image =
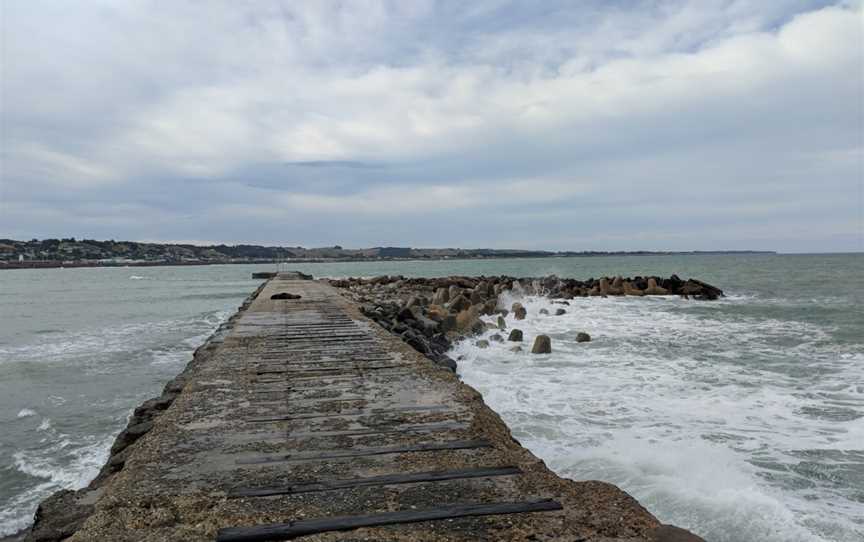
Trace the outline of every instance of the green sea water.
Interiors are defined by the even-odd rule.
[[[521,324],[527,337],[543,332],[553,337],[553,354],[537,358],[493,348],[480,351],[469,342],[456,346],[462,378],[480,390],[521,441],[563,476],[609,480],[634,495],[662,520],[690,528],[710,541],[860,541],[864,534],[864,254],[843,255],[705,255],[311,264],[291,266],[318,277],[371,276],[382,274],[413,276],[486,275],[589,277],[620,274],[695,277],[721,287],[729,297],[713,303],[668,298],[574,299],[566,315],[556,319],[533,316]],[[86,486],[107,457],[111,443],[136,405],[153,395],[189,361],[192,352],[260,282],[251,279],[252,271],[273,270],[275,266],[228,266],[20,270],[0,274],[0,536],[26,528],[39,500],[59,489]],[[576,345],[575,331],[589,331],[594,341]],[[547,300],[525,299],[532,316]]]

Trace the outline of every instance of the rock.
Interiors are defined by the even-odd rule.
[[[504,342],[504,339],[502,335],[498,333],[492,334],[489,338],[490,341],[499,342]]]
[[[644,291],[648,295],[668,295],[670,291],[657,285],[657,280],[653,277],[647,279],[647,286]]]
[[[523,350],[521,346],[517,345],[513,346],[514,347],[509,348],[509,351],[514,352],[522,352]]]
[[[449,315],[449,311],[442,306],[433,304],[428,307],[426,312],[426,316],[431,319],[440,322]]]
[[[405,322],[409,320],[414,320],[415,316],[411,309],[407,307],[403,307],[397,312],[396,316],[396,320],[401,322]]]
[[[677,293],[680,295],[691,296],[703,300],[715,300],[719,297],[723,297],[723,292],[717,288],[695,279],[688,279],[680,288]]]
[[[521,303],[516,302],[512,305],[511,309],[513,313],[516,320],[521,320],[525,319],[527,315],[527,311]]]
[[[452,300],[458,296],[461,295],[461,290],[458,286],[454,285],[451,285],[448,290],[448,296],[449,300]]]
[[[448,307],[451,313],[458,313],[463,311],[467,309],[472,305],[470,301],[461,294],[451,298],[451,300]]]
[[[580,343],[583,342],[590,342],[591,338],[589,334],[584,332],[578,332],[576,336],[576,341]]]
[[[551,339],[546,335],[538,335],[535,339],[531,352],[533,354],[546,354],[551,353]]]
[[[440,323],[440,331],[445,333],[457,330],[457,319],[456,315],[448,314]]]
[[[549,311],[547,309],[543,308],[539,310],[539,314],[542,315],[549,315]]]
[[[275,294],[271,295],[270,300],[292,300],[301,299],[302,296],[285,292]]]
[[[566,314],[567,311],[564,309],[558,308],[555,313],[556,316],[560,316]]]
[[[416,315],[417,327],[428,337],[432,337],[438,330],[440,324],[432,319],[425,317],[421,315]]]
[[[607,295],[624,295],[623,281],[622,277],[616,276],[613,280],[612,284],[609,287],[607,291]]]
[[[483,315],[491,315],[495,314],[498,301],[494,298],[488,300],[483,303],[482,307],[482,311],[481,311]]]
[[[644,291],[636,287],[632,282],[628,281],[624,281],[623,286],[623,291],[625,295],[632,296],[641,296],[646,295]]]
[[[503,316],[499,315],[497,319],[497,327],[501,330],[507,329],[506,328],[506,322],[504,317]]]
[[[472,305],[478,304],[482,304],[485,300],[483,296],[476,289],[471,292],[470,297],[470,301]]]
[[[513,329],[510,333],[507,340],[513,342],[522,342],[523,340],[523,333],[521,330],[517,329]]]
[[[485,324],[479,317],[479,312],[476,305],[474,306],[462,311],[456,315],[456,330],[462,333],[469,334],[475,334],[483,332],[486,329]]]
[[[420,353],[428,355],[431,351],[429,344],[423,335],[419,332],[413,329],[409,329],[401,334],[401,336],[405,342]]]
[[[448,356],[444,355],[439,355],[433,358],[433,362],[437,365],[441,367],[449,370],[455,373],[457,369],[457,362]]]
[[[432,304],[441,306],[445,304],[450,300],[449,291],[445,288],[441,287],[436,289],[435,293],[432,299]]]
[[[484,349],[488,348],[490,346],[490,342],[487,340],[479,340],[475,342],[475,346],[479,348]]]
[[[594,295],[608,295],[610,286],[607,278],[604,277],[600,279],[597,292],[599,292]]]
[[[94,511],[93,503],[86,504],[83,502],[96,499],[85,499],[91,492],[84,490],[75,491],[69,490],[62,490],[55,493],[40,503],[35,513],[34,522],[26,540],[34,542],[59,542],[72,536],[83,524]]]

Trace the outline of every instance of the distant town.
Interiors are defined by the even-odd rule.
[[[773,253],[769,251],[669,252],[639,251],[632,252],[576,251],[541,251],[537,250],[383,247],[348,249],[338,246],[315,248],[224,244],[204,246],[184,244],[142,243],[143,242],[65,238],[22,241],[0,238],[0,269],[74,267],[240,264],[294,262],[300,263],[346,261],[524,258],[627,255],[662,255],[756,253]]]

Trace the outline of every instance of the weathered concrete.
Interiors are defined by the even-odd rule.
[[[477,392],[369,320],[328,284],[281,274],[268,282],[224,336],[218,337],[204,360],[189,367],[180,394],[153,422],[152,429],[126,448],[122,471],[111,474],[95,493],[92,513],[69,540],[155,541],[262,540],[242,527],[265,526],[273,533],[303,534],[303,540],[470,540],[665,541],[667,536],[657,520],[628,495],[612,485],[597,481],[575,482],[560,478],[512,438],[502,419],[485,405]],[[301,299],[270,299],[281,292],[301,295]],[[344,531],[329,531],[335,517]]]

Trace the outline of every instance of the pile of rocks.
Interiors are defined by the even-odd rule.
[[[360,303],[363,313],[441,366],[455,371],[456,362],[446,355],[454,341],[493,329],[505,330],[504,317],[511,313],[517,321],[527,318],[527,309],[517,301],[508,308],[502,306],[502,294],[506,292],[512,296],[537,295],[562,300],[591,296],[613,296],[678,295],[692,299],[713,300],[724,295],[720,289],[695,279],[682,280],[674,274],[670,278],[650,277],[606,277],[582,281],[551,276],[538,278],[518,278],[506,276],[478,277],[455,276],[436,278],[407,278],[403,276],[386,276],[330,280],[332,285],[342,289],[344,295]],[[547,353],[552,350],[548,336],[536,337],[532,353]],[[513,330],[508,340],[521,343],[521,331]],[[588,333],[579,333],[577,342],[591,341]],[[566,308],[555,309],[555,315],[567,314]],[[481,348],[490,346],[485,339],[477,343]],[[481,317],[496,317],[495,324]],[[519,340],[515,341],[513,333],[519,331]],[[549,314],[549,310],[541,309],[541,313]]]

